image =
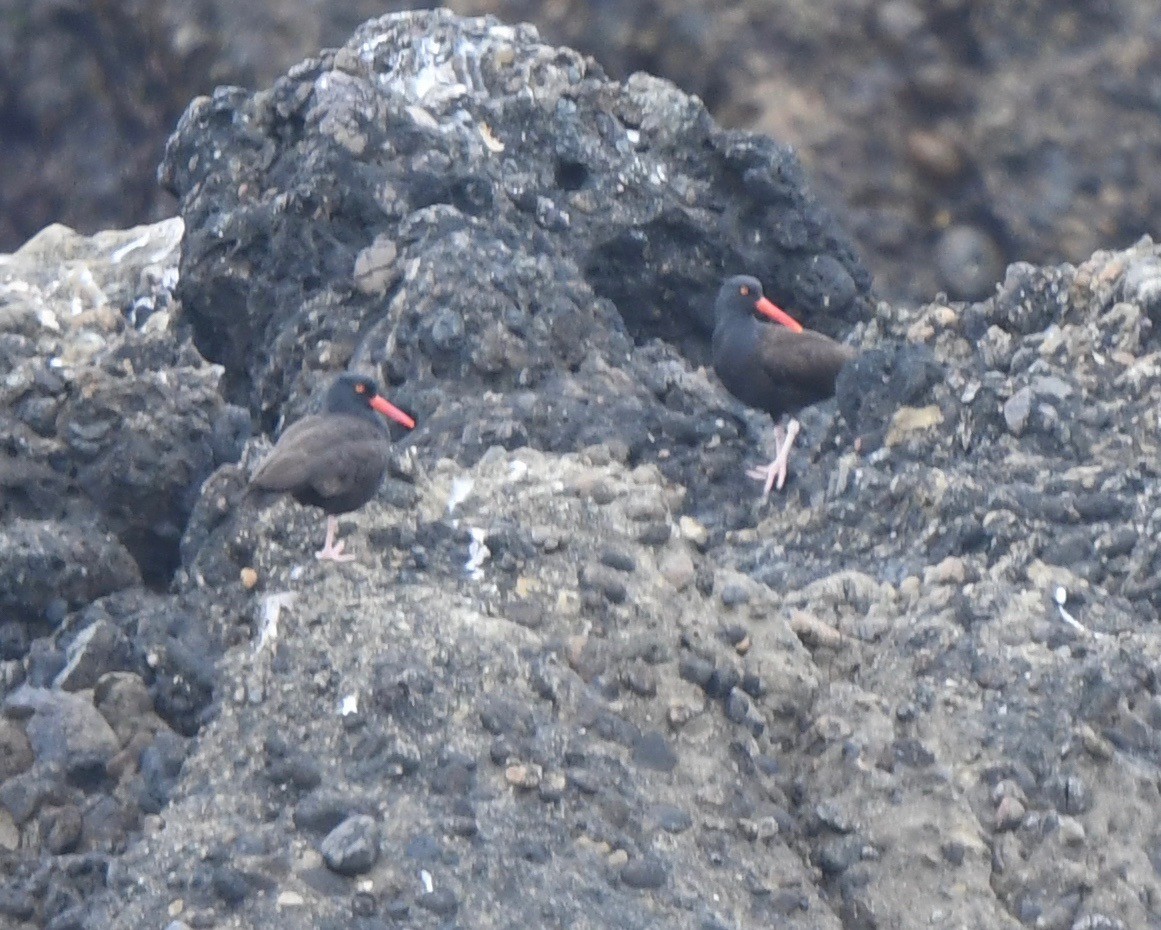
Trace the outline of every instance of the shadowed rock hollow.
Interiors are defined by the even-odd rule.
[[[55,562],[70,603],[35,606],[3,673],[0,769],[0,914],[33,926],[416,926],[751,927],[1139,927],[1156,921],[1159,733],[1157,398],[1161,252],[1150,241],[1070,267],[1011,266],[995,297],[977,305],[869,306],[866,274],[774,142],[717,130],[696,103],[649,77],[616,85],[577,54],[540,45],[529,29],[416,13],[367,23],[344,48],[303,64],[268,92],[222,91],[190,106],[161,172],[184,200],[181,308],[142,328],[118,321],[103,344],[134,371],[172,351],[176,371],[216,374],[187,341],[224,369],[222,389],[266,430],[309,409],[311,391],[348,364],[379,374],[393,399],[419,410],[422,426],[399,443],[379,497],[342,521],[354,565],[317,564],[318,515],[284,499],[264,511],[236,503],[246,471],[230,461],[181,491],[192,501],[170,593],[142,589],[131,571],[87,588]],[[761,275],[784,304],[864,351],[842,376],[836,401],[808,410],[787,493],[763,506],[741,470],[765,455],[769,420],[739,412],[704,368],[708,306],[722,273],[738,264]],[[16,577],[34,534],[25,509],[4,516],[0,569]],[[50,327],[33,312],[19,316],[28,360]],[[26,480],[20,509],[38,499]]]

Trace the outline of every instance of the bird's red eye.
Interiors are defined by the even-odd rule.
[[[742,285],[739,289],[739,293],[743,296],[750,296],[750,289],[747,285]]]
[[[366,385],[359,383],[361,384],[356,384],[355,389],[357,393],[362,394],[366,393]]]

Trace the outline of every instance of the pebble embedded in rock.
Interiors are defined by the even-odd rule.
[[[328,868],[340,875],[353,876],[367,872],[373,867],[379,857],[379,829],[375,819],[367,815],[354,815],[345,820],[325,837],[319,847]]]
[[[724,584],[721,588],[719,596],[723,605],[727,607],[736,607],[743,606],[749,603],[751,597],[748,588],[740,583],[731,581]]]
[[[74,851],[81,840],[83,826],[81,814],[76,806],[71,804],[46,810],[41,813],[41,830],[46,846],[55,856]]]
[[[669,804],[655,804],[649,811],[651,818],[666,832],[677,834],[681,833],[689,829],[693,823],[692,817],[685,809]]]
[[[95,766],[102,767],[120,748],[120,742],[112,728],[87,697],[78,694],[24,686],[9,696],[5,706],[23,713],[32,712],[26,726],[26,732],[37,761],[43,763],[61,763],[69,768],[78,767],[87,770]]]
[[[1003,409],[1004,418],[1010,432],[1016,436],[1021,436],[1027,426],[1031,411],[1032,397],[1032,390],[1025,385],[1015,392],[1005,403]]]
[[[1009,795],[1002,798],[996,809],[994,820],[996,830],[1013,830],[1022,823],[1025,813],[1025,807],[1016,797]]]
[[[661,574],[675,590],[680,591],[684,590],[692,584],[696,576],[696,571],[692,558],[684,548],[672,548],[663,553],[658,567]]]
[[[678,765],[678,756],[664,735],[657,730],[648,730],[643,732],[633,745],[633,758],[637,764],[660,772],[671,772]]]
[[[459,904],[455,894],[448,888],[437,888],[431,892],[423,894],[418,897],[417,902],[423,908],[441,917],[449,917],[455,914],[459,908]]]
[[[634,572],[637,567],[637,560],[631,553],[625,550],[611,547],[607,547],[601,552],[600,559],[602,564],[616,570],[628,573]]]
[[[352,813],[355,806],[347,795],[326,789],[318,789],[308,794],[299,801],[294,810],[294,822],[298,829],[323,834],[327,834],[338,826]]]
[[[77,691],[93,687],[104,673],[119,671],[130,671],[134,669],[133,647],[123,633],[107,621],[99,620],[82,630],[69,645],[66,654],[66,664],[54,682],[54,687],[69,691]]]
[[[31,745],[23,729],[17,722],[0,717],[0,784],[15,775],[28,770],[33,763],[34,757]]]
[[[620,871],[620,880],[629,887],[642,890],[659,888],[666,884],[668,873],[665,864],[655,858],[635,858],[626,863]]]
[[[212,885],[219,898],[232,907],[240,905],[250,893],[252,886],[252,881],[246,873],[234,867],[227,865],[214,866],[212,873]]]
[[[100,677],[93,695],[94,704],[102,715],[107,720],[122,743],[126,744],[135,733],[142,732],[151,734],[164,726],[153,711],[153,702],[147,686],[141,677],[133,672],[112,672]]]

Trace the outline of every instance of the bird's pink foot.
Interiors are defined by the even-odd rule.
[[[795,419],[791,419],[784,432],[780,426],[777,431],[778,447],[776,457],[766,466],[748,470],[747,475],[755,480],[764,481],[763,500],[767,498],[774,487],[780,490],[784,487],[787,478],[789,453],[800,430],[800,423]]]
[[[345,541],[336,541],[335,536],[338,529],[338,519],[332,515],[327,517],[327,530],[326,539],[323,547],[315,553],[315,558],[321,561],[348,562],[355,560],[356,556],[344,553]]]

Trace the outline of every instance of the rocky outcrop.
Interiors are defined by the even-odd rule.
[[[1011,266],[994,297],[979,304],[869,305],[865,273],[775,144],[717,130],[696,104],[657,80],[610,83],[583,58],[496,23],[414,13],[365,25],[347,46],[302,66],[268,92],[223,91],[190,107],[162,171],[186,201],[180,307],[140,278],[116,303],[145,311],[98,332],[49,336],[34,312],[2,344],[25,366],[92,346],[84,375],[186,385],[203,406],[153,401],[165,416],[81,432],[16,425],[55,452],[8,498],[0,538],[4,572],[36,572],[22,607],[4,602],[25,638],[0,665],[0,914],[32,926],[391,925],[704,927],[1145,926],[1155,920],[1158,754],[1156,533],[1159,249],[1149,241],[1069,267]],[[218,396],[247,407],[262,432],[308,408],[311,390],[348,365],[375,373],[422,421],[397,447],[381,494],[342,523],[355,564],[323,566],[311,557],[318,516],[285,499],[264,510],[239,500],[246,469],[233,461],[246,417]],[[726,264],[752,262],[791,309],[861,349],[832,402],[807,411],[787,490],[764,505],[742,472],[770,442],[769,419],[739,410],[705,369],[705,311]],[[196,486],[166,469],[132,509],[79,477],[89,443],[130,442],[142,431],[148,456],[218,466]],[[159,537],[163,516],[183,531],[169,591],[141,586],[131,516]],[[25,538],[103,547],[120,573],[80,572],[66,556],[35,562]],[[64,366],[70,416],[102,393]]]
[[[226,368],[227,392],[256,413],[298,391],[310,373],[354,362],[382,368],[394,390],[426,414],[447,406],[447,394],[464,393],[462,419],[497,425],[479,440],[462,440],[478,454],[499,437],[508,445],[534,442],[569,448],[597,436],[547,435],[555,425],[579,418],[578,404],[609,405],[608,431],[637,420],[617,413],[643,407],[632,386],[615,383],[576,398],[574,370],[597,365],[620,367],[634,345],[658,336],[692,353],[709,332],[708,300],[723,273],[745,267],[773,282],[774,296],[831,331],[866,314],[870,278],[834,221],[807,190],[793,155],[770,140],[717,129],[701,104],[660,80],[637,74],[623,86],[608,79],[592,59],[539,44],[533,30],[443,15],[395,17],[369,23],[344,47],[304,63],[260,95],[227,89],[191,105],[168,146],[160,177],[180,198],[188,229],[178,292],[200,350]],[[536,396],[557,399],[543,426],[527,423],[525,406]]]
[[[941,290],[958,299],[985,299],[1007,262],[1020,258],[1041,262],[1080,261],[1107,242],[1125,243],[1152,229],[1160,197],[1157,141],[1141,124],[1156,100],[1158,43],[1151,0],[1113,0],[1084,6],[979,4],[946,0],[935,7],[915,0],[870,4],[841,0],[788,0],[774,5],[743,0],[635,0],[630,4],[577,0],[450,0],[442,5],[462,14],[494,13],[506,22],[531,21],[548,42],[592,54],[617,79],[640,70],[667,78],[704,100],[719,123],[765,133],[796,147],[813,179],[827,192],[888,299],[918,302]],[[52,220],[88,230],[144,222],[173,212],[172,199],[152,182],[167,136],[191,96],[219,83],[262,88],[317,49],[341,44],[365,18],[422,5],[414,0],[251,0],[112,0],[90,8],[68,0],[0,0],[0,109],[7,144],[0,150],[0,249],[13,248]]]
[[[125,574],[126,559],[119,555],[52,550],[67,546],[68,528],[53,529],[54,521],[86,519],[92,533],[111,532],[128,552],[146,581],[164,584],[177,566],[178,544],[202,482],[219,464],[237,459],[250,426],[244,412],[224,404],[216,386],[221,372],[168,330],[170,291],[175,280],[177,254],[183,228],[180,219],[158,225],[84,239],[62,227],[50,227],[13,255],[0,260],[3,335],[0,358],[7,374],[0,386],[0,519],[22,518],[31,521],[20,556],[68,566],[101,563],[119,578],[104,585],[114,590],[135,581],[136,571]],[[39,617],[45,598],[29,594],[33,599],[18,605],[25,620]],[[7,596],[26,600],[15,583]],[[67,606],[79,603],[61,590]]]

